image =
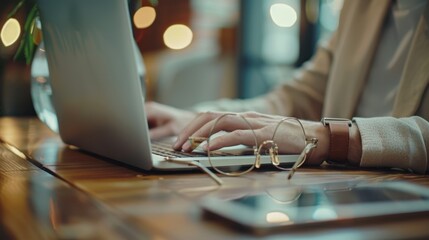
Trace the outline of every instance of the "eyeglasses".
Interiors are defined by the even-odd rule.
[[[291,117],[286,117],[280,120],[275,126],[272,136],[258,144],[258,138],[255,131],[262,131],[260,127],[255,130],[251,123],[251,118],[245,116],[241,114],[233,113],[225,113],[215,119],[207,137],[188,137],[193,149],[205,142],[207,146],[207,156],[210,164],[210,168],[214,170],[218,173],[225,176],[241,176],[251,171],[256,168],[261,168],[262,164],[270,163],[276,168],[283,171],[290,171],[286,179],[290,180],[299,167],[303,165],[313,149],[317,147],[317,138],[307,138],[304,127],[299,119]],[[232,119],[233,117],[238,131],[250,130],[253,140],[247,140],[255,145],[246,148],[247,152],[255,157],[244,156],[236,160],[232,163],[226,162],[232,159],[225,158],[225,155],[234,155],[234,159],[237,157],[236,154],[232,154],[223,150],[215,151],[210,151],[210,145],[214,138],[219,137],[219,123],[228,123],[227,117]],[[298,147],[304,145],[304,146],[293,166],[290,168],[290,160],[286,161],[281,158],[290,158],[290,156],[279,154],[279,149],[280,137],[285,138],[294,143],[289,148],[299,152]],[[222,182],[214,173],[199,163],[195,162],[188,162],[188,164],[196,166],[205,172],[221,186]],[[242,121],[237,123],[236,119],[240,119]],[[219,161],[225,161],[220,164]]]

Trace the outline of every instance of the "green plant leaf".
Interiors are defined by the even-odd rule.
[[[21,39],[20,44],[16,53],[15,52],[14,60],[16,60],[24,51],[24,57],[27,64],[30,64],[32,60],[34,53],[35,46],[31,32],[31,28],[33,27],[35,20],[35,19],[38,15],[38,11],[37,4],[35,3],[29,13],[24,24],[23,35]]]
[[[24,4],[27,1],[25,0],[21,0],[14,8],[7,16],[7,19],[13,17],[17,12]]]
[[[150,4],[154,6],[157,6],[158,4],[158,0],[149,0]]]

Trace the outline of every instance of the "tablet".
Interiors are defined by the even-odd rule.
[[[246,191],[238,197],[226,198],[219,193],[205,198],[200,202],[205,217],[213,217],[220,218],[222,223],[233,223],[234,228],[242,229],[261,234],[296,228],[311,226],[327,227],[332,226],[338,227],[339,224],[346,224],[367,223],[371,220],[383,220],[400,219],[419,215],[426,216],[429,212],[429,188],[407,182],[393,181],[376,183],[360,182],[347,182],[316,185],[274,187],[256,191],[252,190]]]

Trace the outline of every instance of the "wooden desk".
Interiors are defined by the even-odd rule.
[[[0,118],[0,216],[0,239],[147,239],[219,239],[258,238],[249,234],[201,217],[201,211],[196,205],[198,199],[214,192],[227,191],[238,194],[244,186],[256,187],[284,184],[286,173],[276,171],[254,172],[239,178],[223,178],[225,185],[219,187],[204,174],[199,172],[163,173],[153,173],[140,171],[120,164],[71,149],[64,145],[59,138],[35,118]],[[429,237],[429,216],[411,220],[390,221],[352,226],[346,226],[279,233],[265,236],[265,238],[334,239],[404,239]],[[355,179],[366,179],[373,181],[400,179],[429,186],[429,177],[399,172],[387,171],[340,169],[327,166],[319,168],[304,168],[299,170],[292,180],[304,183],[315,183]]]

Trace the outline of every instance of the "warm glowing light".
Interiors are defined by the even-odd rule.
[[[337,28],[338,24],[339,14],[343,4],[343,0],[331,0],[329,1],[323,2],[322,1],[320,13],[321,12],[325,13],[320,15],[320,22],[323,28],[325,28],[330,31],[334,31]]]
[[[296,23],[297,19],[297,14],[295,10],[289,5],[281,3],[277,3],[270,6],[270,15],[272,19],[275,24],[281,27],[290,27],[294,25]]]
[[[269,223],[282,223],[289,222],[290,220],[289,216],[286,214],[282,212],[268,212],[266,216],[266,221]]]
[[[3,143],[3,145],[16,155],[21,158],[25,160],[27,160],[27,159],[26,155],[17,148],[9,144],[5,143]]]
[[[11,18],[6,21],[6,22],[3,26],[3,27],[1,31],[0,36],[2,43],[7,47],[11,45],[17,41],[21,32],[21,28],[19,23],[15,18]]]
[[[154,8],[149,6],[144,6],[137,10],[133,17],[133,20],[136,27],[140,29],[149,27],[154,21],[156,17],[156,12]]]
[[[166,46],[172,49],[182,49],[188,46],[192,42],[193,34],[190,28],[184,25],[180,24],[176,24],[171,26],[165,31],[163,36],[164,42]]]

